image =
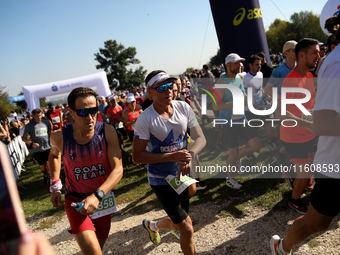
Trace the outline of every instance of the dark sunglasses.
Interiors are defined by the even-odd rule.
[[[82,117],[86,117],[90,114],[92,115],[90,116],[95,116],[98,112],[98,107],[93,107],[91,108],[86,108],[75,110],[74,110],[78,116]]]
[[[168,83],[166,84],[160,85],[156,87],[150,88],[152,90],[156,90],[161,93],[165,92],[170,89],[171,91],[173,88],[173,83]]]

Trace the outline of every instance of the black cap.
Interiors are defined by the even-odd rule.
[[[52,102],[48,103],[48,105],[49,108],[54,108],[55,106],[56,105]]]

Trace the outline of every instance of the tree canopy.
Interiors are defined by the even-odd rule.
[[[135,56],[137,52],[135,47],[130,47],[126,48],[120,43],[118,44],[116,40],[108,40],[104,42],[104,48],[99,48],[99,53],[95,53],[95,60],[100,63],[95,67],[98,69],[102,69],[106,72],[109,84],[111,89],[115,88],[119,85],[120,88],[128,88],[132,86],[138,86],[142,84],[147,71],[140,66],[134,70],[131,69],[127,70],[127,67],[131,64],[139,64],[140,62]]]
[[[5,87],[0,86],[0,118],[9,116],[10,112],[16,108],[14,106],[9,103],[11,102],[7,99],[8,95],[8,94],[5,90],[4,92]]]
[[[292,14],[290,18],[290,22],[284,21],[277,19],[270,25],[269,29],[266,33],[269,47],[273,53],[277,53],[282,51],[282,48],[285,42],[289,40],[293,40],[298,41],[303,38],[311,38],[319,40],[321,42],[325,42],[327,38],[327,35],[325,35],[320,26],[319,20],[319,16],[314,14],[309,11],[301,11],[300,13],[296,13]]]
[[[223,57],[222,57],[220,49],[218,49],[217,54],[211,57],[210,60],[209,65],[212,66],[217,66],[223,63],[224,63]]]

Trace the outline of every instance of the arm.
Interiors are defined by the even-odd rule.
[[[50,178],[57,179],[61,178],[60,177],[61,163],[61,154],[63,146],[63,137],[62,130],[58,130],[54,132],[52,132],[50,137],[51,149],[49,155],[49,159],[48,159],[50,170]],[[52,192],[50,201],[54,207],[59,207],[61,204],[61,192],[59,191],[55,191],[57,192]]]
[[[316,134],[320,136],[340,136],[340,131],[339,127],[340,123],[340,114],[333,110],[318,110],[314,112],[313,118],[313,127],[315,131]]]
[[[264,88],[264,93],[270,96],[272,96],[272,88],[275,86],[273,84],[268,82]]]
[[[217,111],[230,109],[233,108],[233,102],[227,102],[229,103],[225,103],[221,105],[219,104],[215,105],[214,103],[212,104],[213,110]],[[220,97],[221,98],[223,98],[226,93],[227,93],[227,89],[216,89],[216,91]],[[217,97],[214,93],[214,99],[217,100],[219,99]]]
[[[0,125],[0,133],[1,131],[0,135],[0,139],[6,138],[8,135],[7,133],[1,124]]]
[[[297,123],[297,127],[304,128],[305,128],[311,131],[312,132],[314,132],[313,127],[313,122],[308,121],[300,118],[294,115],[287,110],[287,112],[286,110],[287,115],[281,115],[281,104],[279,103],[275,112],[275,117],[281,120],[281,121],[285,119],[294,119]],[[289,125],[295,125],[295,122],[291,121],[286,121],[285,123]],[[289,109],[289,105],[287,105],[286,109]]]
[[[126,127],[127,127],[134,124],[137,120],[137,117],[136,119],[132,121],[128,121],[128,111],[126,111],[124,112],[124,116],[123,120]]]
[[[146,164],[147,163],[151,164],[156,163],[170,162],[172,161],[177,163],[184,164],[188,163],[190,161],[191,157],[187,150],[182,150],[174,152],[166,153],[155,153],[147,152],[145,149],[148,142],[148,140],[146,140],[140,139],[135,137],[133,141],[133,146],[132,153],[133,161],[136,163],[142,163]]]
[[[198,125],[194,126],[196,127],[190,128],[190,135],[195,141],[194,145],[193,146],[190,150],[191,151],[193,151],[195,155],[199,155],[197,154],[204,148],[206,144],[206,140],[202,130],[200,126]]]
[[[105,133],[107,144],[107,153],[110,164],[112,170],[107,178],[104,183],[102,183],[98,189],[103,190],[106,195],[110,190],[112,190],[121,179],[123,175],[123,169],[121,151],[119,145],[117,134],[114,128],[109,125],[105,125]],[[81,211],[82,215],[83,214],[91,215],[98,209],[99,201],[96,196],[93,194],[82,201],[85,203],[84,207]]]

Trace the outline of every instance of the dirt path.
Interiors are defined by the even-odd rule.
[[[295,218],[299,216],[295,211],[288,209],[285,211],[270,211],[252,207],[246,208],[246,212],[243,216],[238,218],[230,217],[223,217],[219,216],[219,211],[227,207],[230,202],[226,201],[223,203],[208,203],[204,205],[191,206],[190,210],[190,214],[194,224],[194,228],[195,232],[194,237],[197,254],[270,254],[269,242],[272,235],[277,234],[283,237],[293,222]],[[160,231],[162,240],[159,246],[153,245],[149,240],[147,233],[143,228],[141,223],[144,218],[155,219],[164,217],[165,213],[161,210],[153,210],[144,214],[134,215],[118,211],[112,219],[111,231],[103,250],[103,254],[132,255],[157,254],[182,254],[178,240],[169,231],[163,230]],[[340,254],[340,234],[339,225],[340,217],[337,217],[328,231],[309,239],[294,249],[294,254]],[[52,227],[37,232],[42,232],[47,236],[58,254],[81,254],[80,250],[73,236],[68,233],[69,225],[66,215]],[[30,227],[34,229],[39,225],[39,222],[29,223]],[[120,211],[129,204],[117,206]]]

